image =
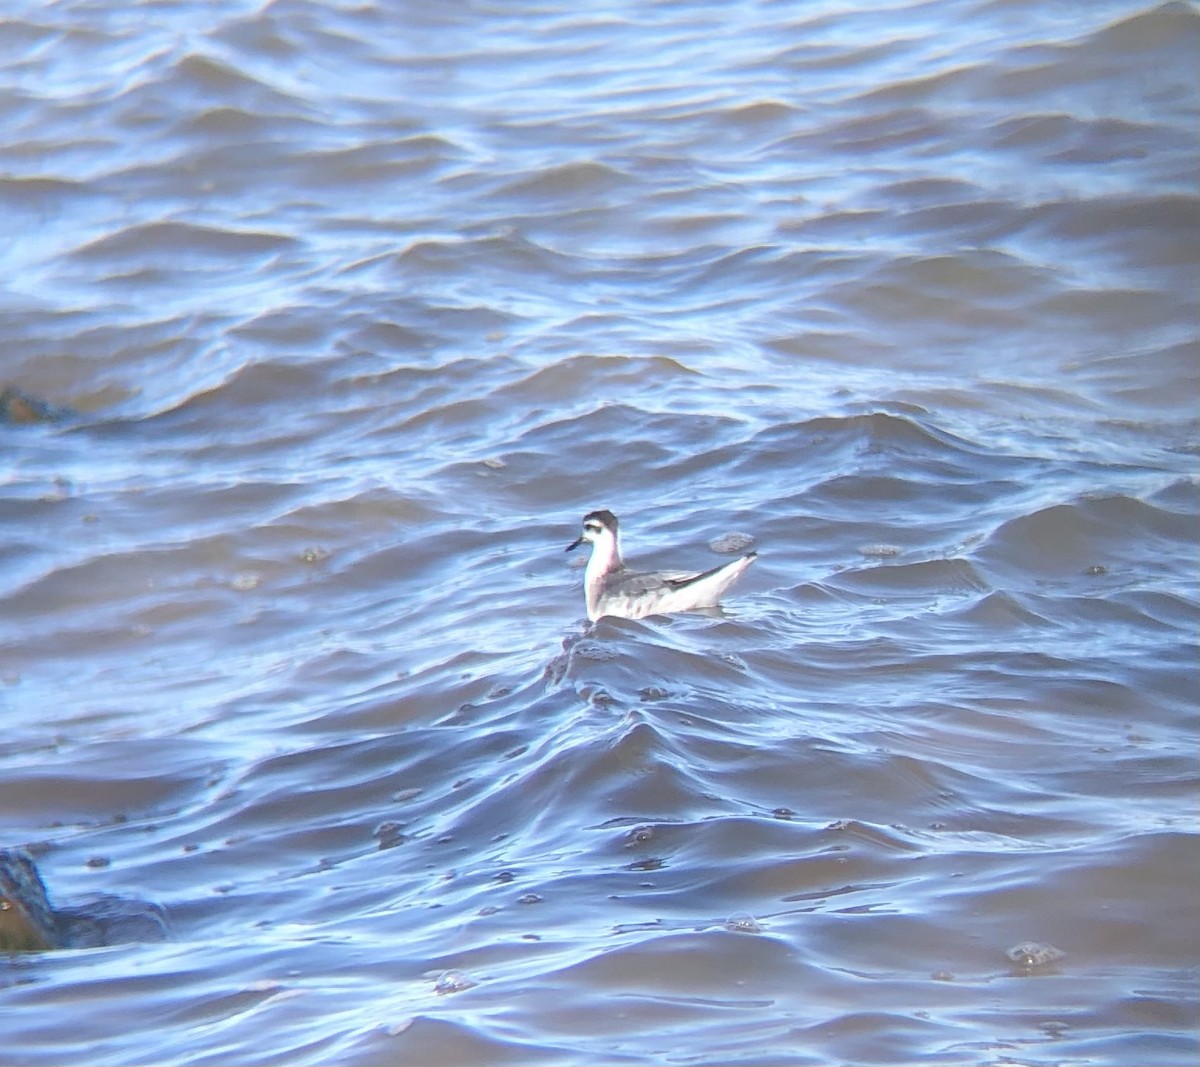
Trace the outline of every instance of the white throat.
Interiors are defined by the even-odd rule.
[[[605,528],[592,543],[592,551],[585,572],[585,592],[589,617],[594,619],[597,615],[600,598],[607,580],[610,575],[622,567],[617,534]]]

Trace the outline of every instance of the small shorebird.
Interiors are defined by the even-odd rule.
[[[565,550],[570,551],[586,541],[592,543],[592,553],[585,571],[585,596],[588,618],[593,621],[604,616],[612,616],[636,619],[650,615],[715,607],[724,593],[757,556],[756,551],[702,573],[672,572],[637,573],[627,569],[620,556],[618,518],[606,509],[589,512],[584,518],[581,535]]]

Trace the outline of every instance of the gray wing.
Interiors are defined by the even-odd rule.
[[[624,574],[614,586],[612,591],[625,595],[635,595],[655,591],[667,592],[681,589],[709,578],[717,573],[730,567],[731,563],[722,563],[704,572],[656,572]],[[758,554],[753,552],[746,558],[752,558]]]
[[[685,572],[650,572],[638,573],[622,572],[607,591],[624,595],[637,595],[655,591],[675,589],[691,581],[696,575]]]

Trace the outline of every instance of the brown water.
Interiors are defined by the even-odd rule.
[[[66,411],[60,421],[1,425],[0,845],[32,844],[56,906],[103,891],[162,904],[170,940],[0,958],[0,1058],[6,1064],[1193,1064],[1197,1057],[1197,361],[1199,8],[1187,2],[978,0],[569,4],[10,0],[0,14],[0,382]],[[595,506],[621,515],[630,557],[649,565],[711,567],[717,537],[750,534],[762,554],[720,616],[583,623],[581,575],[562,550]]]

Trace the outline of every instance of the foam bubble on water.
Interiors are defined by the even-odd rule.
[[[655,832],[653,827],[648,825],[638,825],[629,830],[626,836],[626,847],[631,847],[637,844],[649,842],[654,836]]]
[[[407,840],[407,836],[404,832],[404,823],[390,820],[381,823],[374,829],[373,834],[377,840],[379,849],[383,850],[395,847]]]
[[[898,546],[886,543],[874,543],[860,546],[858,551],[863,555],[868,557],[883,558],[891,558],[897,556],[901,553],[902,549]]]
[[[1007,957],[1013,962],[1027,969],[1045,966],[1061,959],[1065,956],[1064,952],[1051,945],[1032,941],[1026,941],[1009,948],[1006,953]]]
[[[756,539],[750,535],[739,532],[729,532],[714,539],[709,542],[709,548],[715,552],[725,554],[741,553],[753,548]]]
[[[454,970],[449,970],[440,975],[435,982],[434,991],[439,996],[460,992],[474,987],[477,983],[460,971]]]

